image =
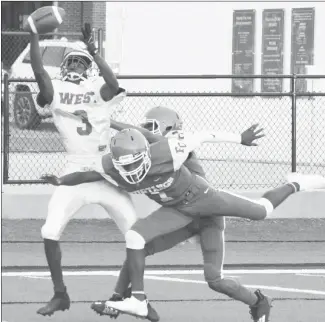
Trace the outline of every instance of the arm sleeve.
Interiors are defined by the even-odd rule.
[[[194,136],[198,136],[198,141],[199,139],[201,143],[235,143],[240,144],[241,142],[241,134],[231,133],[232,132],[218,131],[217,132],[211,131],[212,132],[206,131],[208,132],[203,132],[195,133],[191,134]]]
[[[180,135],[176,138],[170,138],[168,141],[174,168],[174,171],[178,170],[181,166],[187,159],[190,152],[191,152],[200,146],[204,143],[236,143],[241,144],[241,135],[227,132],[203,132],[191,133],[187,132]]]

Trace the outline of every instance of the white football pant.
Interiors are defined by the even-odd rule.
[[[55,240],[59,240],[67,224],[74,215],[82,206],[90,204],[97,204],[102,206],[107,212],[109,216],[113,219],[120,230],[124,235],[136,221],[137,218],[135,209],[131,198],[129,194],[116,186],[105,180],[101,181],[86,183],[74,186],[61,186],[57,187],[51,198],[48,207],[48,213],[46,221],[41,230],[42,237],[48,239]]]

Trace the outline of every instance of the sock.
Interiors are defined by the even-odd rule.
[[[258,297],[252,291],[245,287],[235,280],[226,278],[223,279],[215,282],[209,282],[209,287],[215,291],[221,293],[222,293],[234,299],[242,302],[250,306],[254,305],[258,302]]]
[[[128,288],[129,285],[131,281],[130,280],[128,268],[128,264],[127,260],[125,260],[121,269],[119,275],[116,286],[115,287],[115,292],[123,297],[124,297],[124,294]]]
[[[62,256],[59,243],[58,241],[48,239],[44,239],[44,245],[46,257],[51,274],[52,281],[54,286],[54,291],[57,292],[62,293],[66,292],[66,288],[63,281],[63,276],[61,264],[61,260]]]
[[[124,298],[129,295],[127,291],[129,286],[131,282],[128,269],[128,265],[127,260],[125,260],[121,269],[119,275],[115,288],[115,293],[119,294],[120,295]],[[154,248],[146,245],[145,250],[145,257],[146,257],[155,253]]]
[[[145,250],[143,249],[133,249],[127,248],[127,258],[128,270],[131,282],[132,288],[132,295],[133,295],[138,299],[142,301],[146,298],[145,294],[144,293],[144,280],[145,258]]]
[[[298,183],[289,183],[274,189],[265,193],[262,197],[268,200],[272,203],[273,207],[275,208],[278,206],[286,199],[292,194],[298,191],[299,191],[300,188]]]

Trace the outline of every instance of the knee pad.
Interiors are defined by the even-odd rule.
[[[130,249],[136,249],[141,250],[139,249],[144,249],[146,242],[144,238],[137,232],[133,230],[128,230],[125,235],[126,247]]]
[[[42,227],[41,230],[41,235],[43,239],[48,239],[57,241],[60,239],[61,235],[61,231],[57,229],[54,227],[49,227],[49,225],[45,223]]]
[[[273,205],[269,200],[265,198],[262,198],[258,200],[258,203],[263,206],[265,207],[266,213],[266,217],[270,215],[273,211],[274,209]]]

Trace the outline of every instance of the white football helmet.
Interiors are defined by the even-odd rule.
[[[84,51],[76,51],[78,50],[69,52],[65,55],[63,61],[60,66],[60,75],[62,80],[65,81],[75,82],[87,79],[88,78],[93,77],[98,75],[98,70],[97,66],[94,62],[92,56],[88,53]]]

